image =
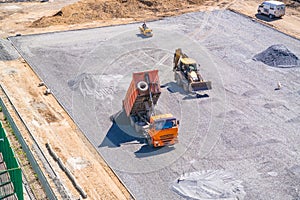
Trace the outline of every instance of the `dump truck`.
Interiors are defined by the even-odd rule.
[[[199,91],[208,90],[212,89],[211,82],[212,81],[204,81],[204,80],[199,71],[197,65],[196,61],[194,59],[190,58],[185,54],[184,54],[180,48],[175,50],[173,64],[174,64],[173,68],[175,81],[180,86],[187,92],[196,93],[197,95]]]
[[[156,114],[155,107],[161,94],[161,90],[158,73],[158,70],[152,70],[150,71],[138,72],[133,74],[132,80],[128,89],[125,97],[123,101],[123,108],[126,114],[130,121],[131,126],[139,133],[145,138],[148,144],[154,147],[159,147],[173,145],[178,142],[178,131],[179,121],[171,114]]]

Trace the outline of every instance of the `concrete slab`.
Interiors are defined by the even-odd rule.
[[[231,174],[234,181],[241,182],[245,191],[245,199],[289,199],[298,197],[299,181],[288,169],[292,169],[299,165],[300,158],[299,154],[300,80],[300,68],[281,69],[267,66],[262,63],[252,60],[253,56],[274,44],[283,44],[292,52],[300,58],[300,45],[299,41],[230,11],[215,11],[202,13],[192,13],[153,22],[148,24],[154,31],[153,38],[143,38],[138,31],[139,24],[134,24],[76,31],[23,36],[9,38],[14,45],[46,84],[72,117],[86,136],[122,180],[137,199],[179,199],[183,198],[172,190],[172,184],[185,172],[190,172],[210,170],[222,170]],[[180,120],[179,144],[172,147],[152,149],[145,145],[140,137],[126,124],[121,110],[122,100],[129,85],[132,73],[155,68],[159,70],[161,82],[165,86],[157,108],[161,112],[170,112]],[[205,79],[213,81],[213,90],[208,92],[209,97],[197,99],[177,87],[173,79],[172,67],[173,53],[178,47],[201,64],[200,71]],[[283,86],[282,90],[274,90],[279,80]],[[117,119],[114,125],[110,120],[110,115],[116,115]]]

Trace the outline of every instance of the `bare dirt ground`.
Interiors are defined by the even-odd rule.
[[[167,16],[178,15],[185,12],[200,11],[206,11],[229,8],[259,20],[287,34],[300,38],[300,5],[295,1],[284,1],[288,4],[287,13],[282,19],[270,21],[257,18],[256,13],[257,6],[261,1],[254,0],[236,1],[204,1],[198,0],[185,2],[179,1],[145,1],[141,2],[132,0],[124,1],[81,1],[71,0],[67,1],[55,0],[44,3],[35,2],[25,3],[0,3],[0,34],[2,38],[19,34],[29,34],[85,28],[131,23],[146,20],[152,20]],[[129,199],[130,195],[82,134],[52,95],[44,96],[45,87],[37,87],[40,81],[36,75],[26,63],[22,63],[22,59],[9,61],[0,61],[1,84],[6,88],[13,102],[45,151],[46,153],[45,143],[50,143],[56,152],[72,171],[79,183],[84,189],[90,199]],[[49,159],[70,192],[74,196],[79,196],[75,188],[49,155]],[[24,135],[25,139],[29,137]]]
[[[59,175],[63,183],[69,191],[72,197],[79,197],[79,194],[66,176],[55,162],[50,156],[44,144],[49,142],[54,150],[62,160],[65,165],[69,168],[75,177],[79,184],[88,195],[89,199],[128,199],[131,197],[119,181],[113,174],[109,168],[98,155],[96,151],[90,145],[58,103],[52,95],[44,96],[43,94],[45,87],[37,87],[40,81],[27,64],[21,62],[11,61],[4,62],[0,62],[2,79],[1,77],[1,84],[5,87],[18,111],[42,148],[52,166]],[[30,140],[30,135],[22,135],[27,141]]]
[[[0,33],[1,37],[11,36],[17,34],[27,34],[84,28],[98,27],[103,26],[136,22],[146,20],[153,20],[168,16],[172,16],[195,11],[209,11],[215,9],[231,9],[257,19],[257,6],[262,2],[259,0],[247,0],[243,1],[229,0],[220,0],[216,1],[206,0],[181,1],[177,0],[172,1],[162,0],[154,1],[122,0],[85,0],[81,1],[75,0],[66,1],[62,0],[54,0],[46,3],[33,2],[21,3],[8,3],[0,4],[0,17],[1,21],[0,25],[1,29]],[[287,7],[286,15],[282,19],[269,21],[268,19],[262,21],[271,26],[287,34],[300,38],[300,31],[298,27],[300,27],[300,3],[296,0],[285,0]]]

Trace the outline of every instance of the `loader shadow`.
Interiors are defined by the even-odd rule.
[[[275,17],[271,19],[270,20],[269,16],[261,14],[257,14],[259,13],[255,14],[255,16],[256,18],[266,22],[278,21],[277,20],[281,19],[281,17],[279,18]]]
[[[203,94],[192,94],[185,91],[184,90],[183,88],[177,85],[178,84],[174,82],[170,82],[168,83],[167,83],[163,85],[161,85],[161,88],[165,88],[171,93],[179,93],[185,96],[181,99],[186,100],[188,100],[200,98],[205,98],[209,97],[209,95],[203,92]]]
[[[136,36],[144,39],[148,38],[152,38],[151,37],[143,35],[144,34],[139,33],[137,34],[136,35]]]

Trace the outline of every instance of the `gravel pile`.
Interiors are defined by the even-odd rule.
[[[13,60],[18,58],[19,56],[17,52],[13,47],[10,42],[6,40],[0,39],[0,60]]]
[[[253,60],[258,61],[260,61],[270,66],[284,68],[295,67],[300,66],[300,62],[297,56],[294,54],[288,49],[283,45],[279,44],[277,45],[273,45],[264,51],[254,56]]]
[[[244,199],[246,193],[245,192],[240,180],[236,180],[231,173],[226,172],[221,170],[214,171],[211,170],[207,171],[198,171],[184,174],[179,177],[176,182],[173,183],[172,189],[180,195],[189,199],[201,200],[216,199],[228,200],[233,199]]]

